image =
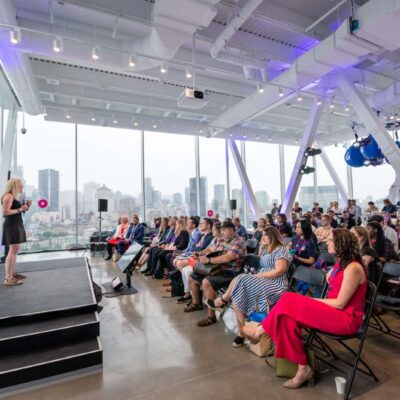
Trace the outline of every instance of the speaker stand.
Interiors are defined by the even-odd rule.
[[[104,294],[105,297],[109,298],[121,296],[125,295],[129,295],[136,294],[138,291],[132,286],[131,281],[131,277],[130,272],[127,271],[125,274],[126,274],[126,283],[123,287],[118,290],[114,290],[111,282],[104,283],[103,286],[106,291]]]

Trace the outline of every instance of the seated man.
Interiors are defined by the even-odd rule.
[[[129,235],[128,235],[122,240],[118,243],[118,253],[121,255],[125,252],[128,247],[134,242],[138,243],[139,244],[143,244],[144,232],[144,226],[139,223],[139,219],[138,215],[135,214],[133,217],[133,223],[130,228],[129,231]]]
[[[396,216],[397,211],[397,207],[391,203],[390,199],[384,199],[383,202],[384,207],[382,208],[382,212],[384,212],[390,214],[390,216],[395,218],[397,215]]]
[[[328,213],[330,217],[330,224],[333,229],[336,229],[339,225],[336,214],[335,213],[333,210],[330,210]]]
[[[237,217],[232,221],[236,229],[236,235],[243,238],[245,240],[249,239],[248,238],[247,230],[246,229],[243,225],[241,225],[240,219]]]
[[[244,241],[236,235],[235,226],[232,222],[227,221],[222,224],[222,239],[219,245],[210,251],[224,251],[223,255],[211,258],[206,255],[198,257],[198,262],[207,265],[220,266],[220,272],[216,275],[205,276],[197,274],[193,272],[189,279],[189,284],[192,295],[192,303],[187,306],[184,311],[189,312],[200,310],[203,308],[202,304],[201,287],[203,290],[206,300],[214,300],[217,296],[217,290],[228,287],[232,279],[241,273],[244,263],[244,258],[246,250]],[[206,318],[198,322],[198,326],[202,327],[211,325],[216,323],[215,311],[208,308],[208,313]]]
[[[124,239],[125,235],[129,228],[129,218],[125,216],[118,220],[119,224],[117,228],[115,233],[111,239],[107,241],[107,257],[105,258],[106,262],[112,258],[113,248],[118,246],[119,242]]]
[[[322,242],[328,243],[327,242],[331,236],[332,232],[331,222],[331,218],[329,214],[323,214],[321,218],[321,226],[316,230],[315,234],[317,238],[318,244]]]
[[[342,215],[342,216],[340,219],[340,227],[350,229],[355,226],[356,226],[356,222],[354,218],[354,215],[350,213],[349,212],[347,209],[344,209]]]

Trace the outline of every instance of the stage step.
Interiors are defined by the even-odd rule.
[[[80,314],[72,314],[51,319],[45,319],[0,327],[0,355],[4,355],[24,352],[47,346],[65,343],[87,338],[91,338],[99,336],[100,325],[97,312],[88,312]]]
[[[102,350],[99,338],[97,337],[43,348],[39,348],[32,351],[16,354],[4,356],[0,357],[0,388],[9,387],[69,372],[87,368],[102,364]]]

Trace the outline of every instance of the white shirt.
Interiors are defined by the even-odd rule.
[[[384,236],[388,239],[393,243],[396,254],[398,254],[399,250],[398,240],[396,231],[392,228],[388,226],[384,226],[383,230],[384,234]]]

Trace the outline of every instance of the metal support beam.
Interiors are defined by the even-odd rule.
[[[196,180],[196,213],[199,217],[201,215],[200,198],[200,151],[199,140],[199,136],[195,136],[195,160]]]
[[[282,204],[285,194],[286,185],[285,168],[284,146],[285,145],[279,144],[279,145],[279,152],[280,172],[280,188],[281,196],[280,203]]]
[[[332,179],[338,190],[340,197],[342,198],[343,204],[346,204],[348,197],[345,187],[342,182],[328,156],[324,150],[323,147],[316,144],[321,150],[321,154],[320,155],[323,162],[326,168]]]
[[[346,77],[342,76],[338,80],[338,85],[346,98],[349,100],[357,114],[359,115],[365,125],[368,132],[373,136],[383,153],[394,169],[396,174],[400,174],[400,150],[388,132],[387,132],[383,123],[377,116],[368,103],[366,99]]]
[[[244,197],[244,187],[242,183],[242,192],[241,197],[242,195],[243,213],[243,224],[247,229],[248,223],[248,205],[247,201]],[[246,152],[245,141],[241,141],[241,156],[243,164],[245,169],[247,168],[246,161]]]
[[[15,108],[11,108],[8,114],[4,145],[2,149],[0,163],[0,190],[3,190],[8,179],[8,174],[10,169],[13,151],[13,148],[16,131],[17,112]],[[2,234],[2,224],[0,224],[0,238]]]
[[[241,158],[236,144],[234,140],[228,139],[227,141],[235,163],[239,175],[243,186],[243,191],[247,200],[254,218],[258,218],[261,214],[259,207],[256,200],[255,195],[246,172],[243,162]]]
[[[142,222],[146,222],[145,197],[145,141],[144,132],[142,129],[141,134],[141,182],[142,202]]]
[[[313,174],[313,178],[314,194],[314,202],[318,202],[318,178],[317,163],[315,155],[313,158],[312,156],[312,161],[313,167],[315,171]]]
[[[310,114],[304,133],[297,157],[291,176],[282,205],[281,212],[287,214],[289,213],[292,207],[301,183],[302,175],[299,173],[301,168],[306,162],[304,155],[305,150],[312,145],[322,112],[323,109],[323,105],[318,105],[318,99],[315,98],[312,105]]]
[[[352,199],[354,198],[354,194],[353,179],[353,171],[351,166],[347,165],[347,179],[348,193],[348,197]]]
[[[230,188],[230,178],[229,157],[229,150],[228,141],[226,138],[225,143],[225,155],[226,175],[226,217],[230,217],[230,212],[229,214],[230,208],[230,201],[231,197]]]
[[[78,223],[79,211],[78,206],[79,208],[78,193],[78,126],[79,125],[75,124],[75,231],[76,247],[78,247],[78,238],[79,234]]]

